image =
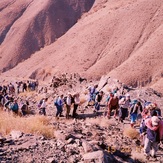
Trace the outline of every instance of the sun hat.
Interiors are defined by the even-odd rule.
[[[153,116],[151,119],[151,121],[153,126],[157,126],[158,125],[160,120],[157,116]]]

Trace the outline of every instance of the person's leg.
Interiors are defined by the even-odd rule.
[[[155,157],[155,155],[158,149],[158,144],[160,143],[156,142],[153,142],[152,145],[151,156],[154,157]]]
[[[136,121],[137,115],[138,114],[131,114],[131,127],[133,127]]]
[[[110,118],[111,114],[111,108],[108,108],[108,113],[107,117]]]
[[[101,110],[100,109],[100,104],[98,102],[97,107],[97,111]]]
[[[61,117],[62,116],[62,112],[63,112],[62,106],[60,106],[59,109],[59,116]]]
[[[123,109],[124,108],[120,107],[118,117],[119,115],[119,121],[123,122]]]
[[[60,112],[59,111],[59,107],[57,107],[56,117],[58,117],[58,116]]]
[[[68,119],[69,118],[70,108],[72,106],[66,105],[66,118]]]
[[[74,119],[76,116],[76,111],[78,107],[78,105],[76,104],[74,104],[73,115]]]
[[[145,136],[144,145],[144,154],[147,156],[151,155],[150,154],[151,145],[151,141],[146,137],[148,136]]]
[[[46,116],[46,109],[44,108],[42,109],[43,111],[44,116]]]
[[[89,97],[87,106],[89,106],[92,100],[92,94],[90,94]]]
[[[114,118],[116,118],[118,112],[118,108],[115,108],[114,113]]]

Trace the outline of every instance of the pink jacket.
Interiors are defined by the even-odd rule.
[[[151,118],[149,118],[145,120],[145,125],[150,129],[154,131],[157,131],[155,130],[159,129],[159,133],[160,139],[161,141],[163,138],[163,122],[161,119],[158,126],[152,126]]]

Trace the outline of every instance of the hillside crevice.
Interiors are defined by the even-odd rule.
[[[24,9],[23,7],[19,13],[15,18],[9,25],[5,27],[0,36],[0,43],[1,45],[3,41],[4,41],[7,34],[13,25],[24,13],[28,7],[33,1],[34,0],[30,0],[32,1],[26,5],[28,6],[24,6]],[[15,1],[12,3],[13,4]]]

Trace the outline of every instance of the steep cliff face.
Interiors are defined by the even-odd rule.
[[[0,70],[5,71],[13,67],[18,63],[30,57],[34,53],[44,47],[54,42],[67,31],[76,23],[83,13],[88,11],[92,7],[94,0],[50,0],[27,0],[19,1],[11,0],[7,0],[0,3],[0,45]]]

